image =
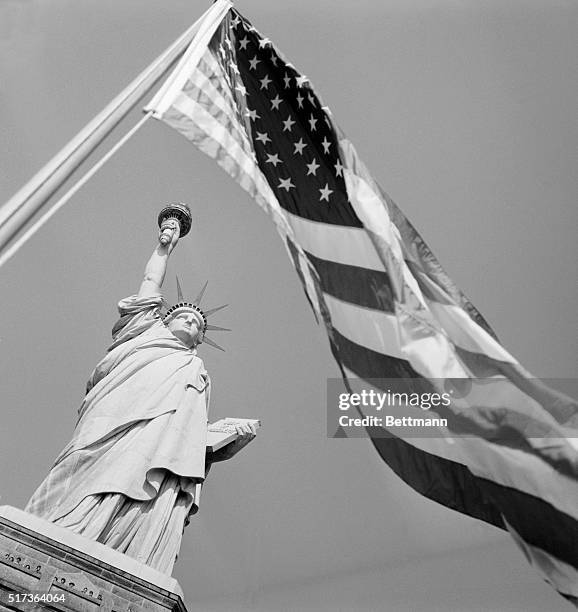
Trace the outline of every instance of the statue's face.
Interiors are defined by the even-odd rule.
[[[175,312],[165,323],[170,331],[189,348],[194,348],[202,338],[202,333],[203,325],[199,316],[195,311],[189,310],[184,310]]]

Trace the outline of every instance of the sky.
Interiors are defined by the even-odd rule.
[[[175,573],[189,600],[208,610],[498,610],[566,610],[568,605],[543,584],[505,534],[421,498],[389,471],[366,440],[331,440],[326,435],[325,381],[338,376],[323,328],[318,327],[271,221],[224,172],[169,127],[150,121],[0,272],[3,317],[0,321],[0,460],[0,503],[23,507],[72,433],[87,377],[108,346],[118,299],[137,291],[146,262],[156,243],[156,214],[168,201],[188,201],[194,214],[194,228],[173,253],[165,287],[169,302],[176,297],[174,274],[192,296],[208,278],[205,305],[231,304],[213,319],[234,331],[214,338],[226,347],[225,354],[204,346],[202,356],[213,380],[211,420],[227,416],[259,417],[264,425],[255,441],[231,462],[215,466],[204,489],[202,507],[186,531]],[[489,321],[508,350],[536,377],[576,378],[576,262],[578,121],[575,53],[578,7],[574,2],[421,0],[291,1],[240,0],[234,5],[309,78],[379,183],[401,207],[449,273]],[[128,83],[209,7],[210,2],[134,0],[0,0],[0,203],[9,198]],[[117,139],[140,118],[138,108],[115,132]]]

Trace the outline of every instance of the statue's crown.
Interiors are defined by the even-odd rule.
[[[181,310],[186,311],[193,312],[196,316],[202,329],[199,337],[198,344],[205,343],[218,349],[224,351],[224,349],[206,336],[206,331],[231,331],[230,329],[208,324],[208,317],[218,311],[226,307],[227,304],[207,310],[200,309],[200,303],[208,284],[207,280],[195,300],[191,302],[184,299],[178,276],[176,277],[177,289],[177,303],[170,307],[163,316],[163,321],[170,316]]]

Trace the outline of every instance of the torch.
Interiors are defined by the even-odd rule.
[[[192,226],[192,215],[188,205],[180,202],[170,204],[161,210],[158,216],[158,223],[161,233],[159,239],[160,243],[164,246],[170,243],[174,234],[173,221],[178,222],[180,229],[180,238],[189,233]]]

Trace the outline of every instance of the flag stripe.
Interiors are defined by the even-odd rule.
[[[318,258],[334,262],[383,272],[384,267],[364,229],[339,226],[334,224],[328,225],[302,218],[296,215],[286,212],[287,217],[296,237],[305,251],[311,253]]]
[[[215,54],[216,52],[212,47],[203,57],[194,74],[195,81],[200,78],[199,74],[201,74],[209,79],[212,87],[206,93],[215,100],[222,97],[226,104],[230,105],[234,112],[238,112],[233,90],[232,90],[230,78],[226,70],[219,62]]]
[[[208,117],[210,117],[221,126],[220,132],[214,135],[213,140],[219,143],[223,153],[237,159],[238,164],[242,166],[244,158],[239,157],[236,149],[228,150],[225,147],[226,143],[223,139],[223,133],[228,132],[232,138],[237,141],[237,145],[245,154],[245,158],[251,157],[252,152],[250,144],[243,128],[236,119],[230,120],[225,113],[218,105],[208,104],[205,94],[200,91],[191,89],[188,94],[182,94],[176,98],[174,103],[170,110],[180,112],[183,118],[185,118],[202,109],[203,113],[199,118],[199,124],[193,127],[191,123],[190,129],[194,129],[201,128],[208,136],[207,126],[211,124]],[[213,138],[213,133],[209,135]],[[193,97],[196,92],[197,96]]]
[[[495,360],[513,363],[517,363],[515,359],[491,336],[480,326],[473,324],[467,313],[458,306],[438,303],[427,299],[428,306],[440,324],[447,333],[452,341],[456,346],[472,352],[482,353]]]
[[[554,557],[578,569],[578,522],[571,517],[555,508],[540,498],[532,496],[515,489],[504,487],[490,480],[483,480],[483,490],[496,506],[500,508],[505,519],[527,543],[548,553]]]
[[[406,441],[396,437],[386,438],[372,437],[371,441],[381,457],[397,475],[420,494],[445,506],[503,529],[505,528],[500,511],[486,498],[480,485],[480,479],[475,476],[463,465],[426,452],[416,448]],[[370,428],[368,434],[372,433]]]
[[[181,95],[174,101],[174,108],[180,112],[184,117],[194,115],[199,126],[206,134],[210,134],[213,140],[217,142],[223,150],[240,163],[241,169],[247,171],[254,165],[249,156],[251,147],[246,136],[243,131],[232,125],[229,121],[223,123],[206,110],[205,106],[193,99],[185,95]]]
[[[559,560],[540,549],[532,546],[526,543],[506,520],[506,527],[518,545],[523,551],[530,562],[542,575],[547,582],[556,588],[557,585],[560,593],[575,604],[578,604],[578,574],[575,568]],[[551,580],[550,576],[553,572],[556,576],[555,582]]]
[[[458,347],[457,351],[460,358],[477,378],[489,378],[495,376],[503,376],[512,381],[529,396],[547,408],[548,412],[561,424],[574,427],[578,426],[578,415],[575,410],[573,402],[566,395],[547,386],[540,380],[530,377],[526,371],[517,363],[513,364],[493,359],[483,354],[470,352]]]
[[[320,285],[324,292],[335,298],[367,308],[371,308],[388,313],[394,313],[394,299],[389,277],[386,272],[368,269],[362,267],[339,263],[319,258],[312,253],[306,252],[307,257],[319,275]]]
[[[429,276],[422,270],[416,262],[407,258],[404,261],[417,281],[420,289],[423,294],[427,299],[443,304],[453,304],[455,303],[447,293],[444,288],[439,285]]]
[[[230,87],[225,84],[226,74],[213,57],[212,52],[208,51],[202,58],[197,70],[191,75],[183,90],[185,93],[189,93],[191,87],[201,88],[205,93],[208,99],[214,104],[224,109],[227,108],[227,112],[231,119],[240,119],[238,110],[233,96]]]
[[[371,350],[402,359],[403,353],[399,341],[397,320],[395,316],[381,311],[364,308],[351,303],[340,300],[325,293],[325,302],[330,314],[333,326],[344,336],[359,345],[364,346]]]
[[[375,438],[371,439],[377,451],[398,476],[423,495],[454,509],[504,529],[502,514],[524,539],[533,546],[574,567],[578,568],[578,522],[537,497],[474,475],[465,466],[417,449],[406,441],[398,438]]]
[[[225,125],[228,123],[237,132],[243,134],[244,149],[249,152],[251,149],[244,127],[239,120],[231,105],[224,97],[215,95],[214,88],[210,80],[198,70],[187,83],[187,86],[183,93],[183,95],[203,105],[210,114]],[[226,121],[222,119],[226,116]]]
[[[357,344],[340,333],[338,329],[334,328],[333,333],[333,341],[338,350],[339,362],[353,372],[357,377],[365,379],[380,378],[397,378],[414,379],[417,390],[432,391],[433,389],[430,383],[413,369],[409,361],[397,357],[386,355],[381,352],[375,351]]]

